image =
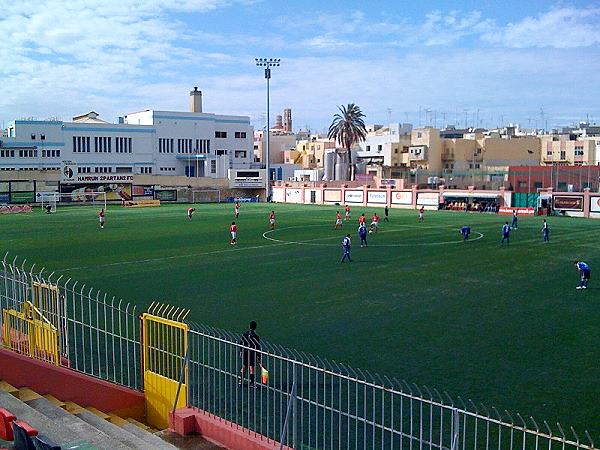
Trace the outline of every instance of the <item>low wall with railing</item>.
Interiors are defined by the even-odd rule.
[[[176,347],[167,345],[159,349],[160,358],[177,363],[170,376],[185,387],[187,405],[235,426],[238,430],[264,437],[269,444],[276,440],[282,446],[299,449],[315,448],[324,449],[354,448],[359,449],[484,449],[488,450],[567,449],[596,449],[592,437],[586,432],[580,436],[571,428],[566,430],[559,424],[555,425],[477,405],[424,386],[372,373],[264,341],[243,345],[237,334],[190,322],[185,327],[185,352],[174,353]],[[75,371],[103,381],[143,392],[141,371],[142,359],[138,312],[135,307],[71,280],[27,268],[24,262],[18,265],[5,259],[0,264],[0,306],[2,310],[18,309],[22,303],[33,298],[43,314],[60,331],[57,346],[61,356],[60,371]],[[7,352],[19,353],[3,340],[0,377],[27,355],[6,359]],[[240,370],[244,361],[256,361],[258,372],[254,385],[247,372],[242,378]],[[34,360],[31,372],[53,374],[47,362]],[[35,282],[43,286],[50,295],[43,302],[34,291]],[[268,379],[261,379],[259,366],[269,371]],[[169,404],[179,404],[176,397]],[[0,323],[3,330],[9,324]]]

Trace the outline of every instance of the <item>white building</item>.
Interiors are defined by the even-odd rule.
[[[360,148],[357,153],[358,159],[370,164],[378,164],[389,167],[399,164],[402,146],[410,145],[410,137],[412,129],[412,124],[401,124],[397,123],[384,127],[374,129],[368,133],[365,140],[360,143]]]
[[[253,160],[253,131],[249,117],[211,114],[202,112],[201,93],[196,89],[190,93],[191,112],[183,112],[148,110],[129,114],[115,124],[100,121],[94,112],[74,118],[74,122],[26,120],[17,120],[8,125],[8,137],[0,138],[0,170],[60,170],[62,161],[76,161],[78,173],[120,173],[164,175],[183,175],[193,177],[227,178],[229,169],[245,169],[251,167]]]

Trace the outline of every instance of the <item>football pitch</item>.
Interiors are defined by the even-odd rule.
[[[359,213],[384,215],[382,209],[353,207],[351,220],[340,230],[333,230],[337,207],[269,204],[242,204],[236,247],[229,244],[229,226],[233,219],[233,204],[199,204],[192,222],[186,218],[187,205],[164,205],[159,208],[126,209],[109,205],[105,230],[99,230],[96,207],[60,207],[55,214],[32,213],[0,216],[1,250],[45,268],[145,308],[155,300],[191,309],[190,320],[242,333],[250,320],[258,321],[258,332],[264,339],[369,371],[447,391],[450,395],[534,418],[573,427],[582,435],[584,428],[599,439],[600,283],[594,278],[600,267],[599,221],[550,216],[550,244],[542,243],[542,218],[520,217],[509,246],[500,246],[500,228],[508,216],[426,211],[424,223],[418,223],[416,211],[395,209],[390,211],[390,222],[382,222],[378,233],[368,234],[368,248],[360,248],[357,235],[357,220]],[[576,258],[588,262],[593,269],[588,290],[576,290],[579,276],[572,262]],[[340,263],[342,237],[351,234],[353,263]],[[472,227],[471,239],[463,243],[458,230],[464,224]],[[277,215],[277,229],[268,231],[268,214],[273,208]]]

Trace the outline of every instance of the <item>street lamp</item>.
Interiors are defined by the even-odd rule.
[[[269,152],[270,134],[270,126],[269,122],[270,108],[270,89],[269,91],[271,74],[271,67],[280,67],[280,59],[268,58],[255,58],[256,66],[264,67],[266,83],[266,156],[265,160],[266,176],[266,197],[268,202],[270,198],[270,169],[269,164],[270,156]]]

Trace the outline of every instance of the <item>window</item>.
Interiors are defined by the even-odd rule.
[[[173,142],[174,144],[174,139],[168,138],[159,138],[159,153],[173,153],[174,151]]]
[[[130,167],[116,167],[115,170],[116,173],[132,173],[132,168]]]
[[[394,151],[395,154],[398,154],[398,150],[397,147]]]
[[[422,138],[422,133],[421,132],[417,132],[417,138]]]
[[[210,163],[210,170],[212,174],[215,174],[216,172],[216,160],[211,160]]]
[[[216,150],[216,155],[218,156],[227,155],[228,151],[226,150],[220,149],[222,150]]]
[[[91,173],[91,167],[86,167],[78,166],[77,168],[77,172],[80,173]]]
[[[566,158],[566,151],[560,151],[560,158],[561,160],[565,160]]]
[[[152,174],[152,167],[140,167],[140,173],[143,174]]]
[[[234,154],[235,158],[246,158],[247,156],[247,152],[243,150],[236,150]]]
[[[366,147],[366,151],[369,152],[370,150],[370,145],[367,145]]]
[[[177,169],[174,167],[160,167],[160,171],[165,172],[173,172]]]
[[[380,152],[382,151],[382,145],[378,145],[377,151]]]
[[[110,153],[111,151],[111,146],[112,138],[110,137],[94,137],[95,151],[95,152],[100,153]]]
[[[0,157],[4,157],[8,158],[9,157],[14,157],[15,155],[15,151],[13,150],[0,150]]]
[[[246,137],[246,132],[235,132],[235,138],[241,139],[245,139]]]
[[[43,134],[41,134],[40,137],[41,140],[45,140],[45,135]]]
[[[35,140],[36,139],[36,135],[35,134],[31,134],[31,140]]]
[[[118,153],[131,153],[132,143],[132,138],[119,137],[115,137],[115,152]]]
[[[95,173],[112,173],[112,167],[95,167],[94,170]]]
[[[42,152],[41,156],[44,157],[60,157],[60,150],[42,150]]]
[[[30,158],[37,157],[38,155],[38,151],[36,150],[19,150],[19,157],[24,158]]]
[[[227,132],[223,131],[215,131],[215,138],[227,138]]]

